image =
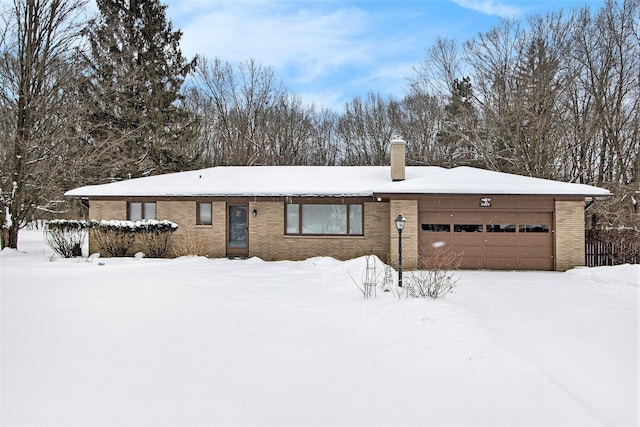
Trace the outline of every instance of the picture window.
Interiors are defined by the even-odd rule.
[[[286,233],[291,234],[314,235],[363,235],[363,205],[359,204],[287,204],[286,211]]]

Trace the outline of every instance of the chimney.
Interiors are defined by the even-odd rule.
[[[405,147],[406,143],[402,138],[398,136],[393,136],[391,142],[390,154],[391,166],[391,177],[393,181],[400,181],[405,180]]]

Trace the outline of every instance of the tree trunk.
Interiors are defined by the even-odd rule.
[[[4,249],[5,248],[17,249],[18,238],[19,226],[16,224],[12,224],[8,227],[3,227],[1,235],[0,248]]]

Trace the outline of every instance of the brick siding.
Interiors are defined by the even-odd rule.
[[[398,232],[394,221],[398,214],[402,214],[406,220],[405,228],[402,233],[402,243],[403,269],[418,269],[418,200],[390,200],[390,218],[388,227],[390,239],[390,263],[394,268],[398,268]]]
[[[266,260],[300,260],[317,256],[331,256],[335,258],[345,260],[372,253],[384,260],[389,256],[389,237],[386,233],[389,215],[388,203],[374,202],[364,204],[364,236],[289,236],[285,234],[285,204],[281,202],[253,202],[248,205],[251,213],[255,208],[258,215],[249,217],[249,252],[251,256],[256,256]]]
[[[572,200],[568,201],[556,200],[555,205],[555,266],[557,271],[565,271],[574,267],[585,265],[585,241],[584,232],[585,228],[584,217],[584,202],[581,200]]]

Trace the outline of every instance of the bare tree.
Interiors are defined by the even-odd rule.
[[[338,133],[343,145],[344,152],[343,157],[345,163],[355,165],[387,165],[389,161],[389,147],[392,134],[399,132],[400,104],[392,98],[386,99],[370,91],[365,99],[356,97],[345,106],[345,110],[338,123]]]
[[[205,143],[209,164],[244,165],[273,165],[306,164],[310,158],[309,145],[315,134],[314,124],[315,112],[313,108],[303,105],[300,99],[285,88],[271,68],[262,66],[251,60],[240,64],[236,69],[230,64],[217,59],[212,62],[200,57],[200,63],[188,94],[190,103],[201,117],[201,125],[199,136]]]
[[[47,209],[60,181],[68,166],[64,161],[76,136],[73,131],[75,112],[67,108],[72,104],[75,70],[74,48],[79,39],[77,20],[84,4],[82,0],[14,0],[10,7],[3,11],[0,44],[0,122],[5,122],[1,126],[0,152],[2,156],[0,171],[0,218],[2,225],[2,247],[17,248],[19,231],[38,209]]]

